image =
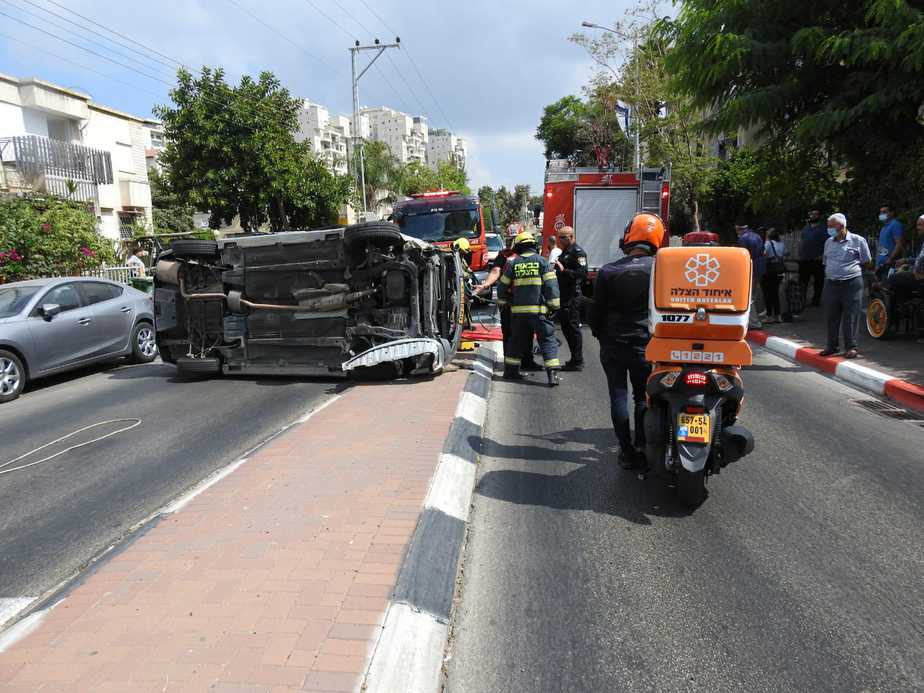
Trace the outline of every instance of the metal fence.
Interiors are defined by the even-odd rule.
[[[34,135],[3,138],[2,143],[13,143],[13,159],[23,176],[34,178],[44,175],[79,181],[86,181],[98,184],[112,184],[114,179],[110,152]]]
[[[132,267],[128,266],[117,266],[115,267],[107,267],[84,271],[81,276],[90,277],[95,277],[128,284],[130,278],[135,275]]]

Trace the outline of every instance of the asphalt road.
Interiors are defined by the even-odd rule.
[[[0,464],[90,424],[116,419],[141,419],[136,428],[70,452],[48,462],[8,474],[2,472],[118,429],[128,424],[107,424],[72,437],[0,471],[0,607],[12,600],[40,595],[74,572],[143,519],[218,468],[234,460],[312,407],[313,403],[340,386],[337,382],[228,378],[197,382],[176,380],[174,367],[157,362],[147,365],[98,368],[38,383],[18,400],[0,406]]]
[[[460,600],[455,611],[446,689],[449,693],[577,691],[924,691],[924,427],[884,418],[854,403],[871,397],[763,351],[744,375],[747,397],[742,422],[756,432],[757,452],[709,481],[710,497],[692,515],[683,510],[669,489],[616,468],[603,375],[593,339],[587,338],[588,370],[568,375],[558,390],[496,381],[489,407],[486,439],[465,554]]]

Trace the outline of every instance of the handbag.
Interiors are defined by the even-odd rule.
[[[785,272],[785,259],[777,254],[775,243],[773,240],[769,242],[773,255],[767,258],[766,272],[768,275],[775,276],[782,276]]]

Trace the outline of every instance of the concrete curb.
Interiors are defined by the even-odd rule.
[[[436,470],[430,484],[421,515],[403,562],[385,616],[381,632],[370,657],[362,689],[367,693],[431,693],[439,690],[444,653],[449,634],[449,622],[459,561],[464,540],[476,475],[478,453],[470,441],[480,439],[495,364],[498,360],[499,344],[480,348],[460,399]]]
[[[768,350],[831,375],[853,386],[879,396],[886,397],[906,407],[924,412],[924,387],[894,377],[888,374],[839,357],[821,357],[818,349],[804,347],[795,342],[770,335],[763,331],[751,330],[747,336],[748,340],[762,346]]]

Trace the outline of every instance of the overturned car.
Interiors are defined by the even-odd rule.
[[[158,259],[155,275],[155,317],[158,345],[163,361],[175,364],[181,375],[202,376],[223,373],[324,376],[417,374],[439,372],[453,358],[459,346],[465,312],[462,264],[459,255],[403,235],[394,224],[378,222],[325,230],[297,231],[229,238],[219,241],[176,240]]]

